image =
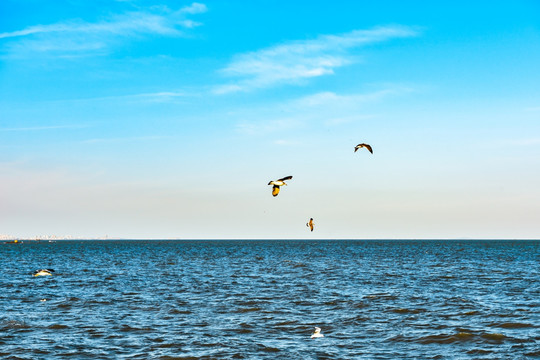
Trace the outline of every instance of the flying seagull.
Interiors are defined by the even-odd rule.
[[[355,152],[359,149],[364,147],[368,149],[369,152],[373,154],[373,152],[372,147],[368,144],[362,143],[355,146],[355,150],[353,151]]]
[[[307,225],[306,226],[310,228],[311,232],[313,231],[314,227],[313,218],[310,218],[309,222],[305,224]]]
[[[280,186],[284,185],[288,185],[285,182],[285,180],[289,180],[292,179],[292,176],[288,176],[274,181],[271,181],[267,184],[269,185],[273,185],[272,194],[274,197],[278,195],[280,190]]]
[[[324,337],[323,333],[322,335],[321,333],[321,329],[319,327],[315,327],[314,333],[311,336],[311,338],[317,338]]]
[[[39,270],[35,270],[33,274],[33,276],[51,276],[54,271],[53,269],[41,269]]]

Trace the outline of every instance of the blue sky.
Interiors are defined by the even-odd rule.
[[[536,1],[510,1],[444,2],[402,1],[359,2],[213,1],[198,2],[118,0],[82,1],[3,0],[0,4],[0,233],[29,238],[43,233],[84,237],[171,238],[536,238],[540,237],[540,3]],[[275,199],[268,181],[288,175],[295,176]],[[361,141],[373,145],[374,153],[352,150]],[[316,230],[311,234],[304,225],[313,216]]]

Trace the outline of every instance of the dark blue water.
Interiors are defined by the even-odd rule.
[[[540,358],[540,241],[59,241],[55,243],[26,241],[22,244],[0,244],[2,272],[0,283],[0,359],[48,359],[52,358],[93,359],[527,359]],[[56,271],[52,277],[32,277],[33,270],[49,267]],[[324,338],[310,339],[314,326],[321,327]]]

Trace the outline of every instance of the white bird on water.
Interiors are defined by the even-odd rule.
[[[54,270],[52,269],[41,269],[39,270],[35,270],[33,274],[33,276],[52,276],[52,272],[54,272]]]
[[[321,333],[321,329],[319,327],[315,327],[314,333],[311,336],[311,338],[320,338],[325,336],[322,334]]]

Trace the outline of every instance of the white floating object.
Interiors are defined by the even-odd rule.
[[[319,327],[315,327],[314,333],[311,336],[311,338],[320,338],[325,336],[322,334],[321,333],[321,329]]]

